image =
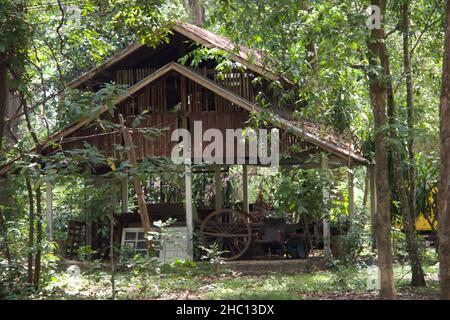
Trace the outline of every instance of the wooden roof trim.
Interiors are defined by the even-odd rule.
[[[261,61],[255,61],[258,63],[252,63],[248,60],[252,58],[250,57],[245,58],[241,56],[236,54],[231,50],[222,46],[219,46],[204,38],[198,35],[194,32],[183,27],[183,23],[180,23],[173,26],[173,30],[194,41],[203,45],[216,47],[227,52],[230,56],[231,60],[233,60],[245,66],[252,71],[265,76],[269,79],[275,81],[280,80],[280,79],[289,84],[294,84],[290,80],[284,77],[278,75],[260,65]],[[239,46],[236,46],[236,49],[240,50]],[[230,44],[234,45],[230,40]],[[251,52],[253,50],[247,49]]]
[[[133,94],[140,90],[152,82],[158,79],[165,74],[172,70],[169,63],[150,75],[142,81],[129,88],[125,94],[121,95],[114,100],[114,106],[122,102]],[[57,133],[53,136],[48,139],[44,144],[45,146],[52,141],[56,141],[67,136],[80,128],[84,125],[92,121],[97,117],[107,111],[109,109],[106,107],[102,107],[96,114],[90,117],[85,118],[81,120],[75,124]]]
[[[72,81],[67,86],[71,88],[76,88],[85,82],[91,79],[106,69],[110,67],[116,63],[119,62],[125,58],[130,54],[134,52],[143,47],[142,43],[133,43],[122,50],[115,54],[111,57],[101,64],[91,69],[77,78]]]
[[[282,76],[277,75],[273,72],[265,68],[261,65],[261,61],[256,61],[253,63],[250,61],[251,57],[243,57],[235,53],[229,48],[218,45],[207,39],[207,37],[202,37],[198,35],[193,31],[183,26],[189,24],[179,22],[172,27],[172,30],[188,38],[193,41],[203,45],[215,47],[225,51],[229,53],[231,60],[242,64],[252,71],[265,76],[269,79],[274,81],[281,80],[288,84],[293,85],[292,81]],[[134,43],[114,55],[98,66],[91,69],[79,77],[75,79],[68,84],[68,87],[76,88],[85,82],[91,79],[106,69],[126,58],[130,54],[145,46],[141,43]],[[211,33],[215,36],[225,40],[225,38],[214,34],[207,30],[201,29],[205,32]],[[246,48],[247,51],[252,52],[254,50]],[[236,46],[237,50],[242,49],[240,46]],[[229,44],[235,46],[231,41]]]

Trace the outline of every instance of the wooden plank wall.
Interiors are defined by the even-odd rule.
[[[236,70],[226,73],[221,73],[215,69],[205,68],[194,68],[193,70],[228,89],[233,92],[253,102],[255,99],[255,90],[252,81],[255,77],[254,73]],[[114,79],[117,85],[126,85],[131,86],[137,83],[157,70],[154,68],[140,68],[136,69],[117,70]]]

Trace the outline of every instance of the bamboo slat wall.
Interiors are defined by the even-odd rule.
[[[119,107],[119,111],[123,112],[124,117],[128,117],[135,116],[141,114],[145,111],[151,113],[166,112],[165,85],[164,77],[163,79],[158,80],[143,89],[138,93],[129,99]]]
[[[78,149],[83,149],[86,143],[97,148],[102,153],[108,157],[118,158],[118,154],[114,147],[114,145],[122,143],[122,135],[118,132],[112,132],[114,133],[105,132],[103,128],[97,123],[93,123],[78,130],[67,137],[62,142],[61,147],[63,151]],[[108,112],[102,115],[102,120],[112,121],[112,117]]]
[[[253,102],[255,98],[255,90],[252,84],[252,80],[256,77],[253,73],[234,70],[227,73],[222,73],[214,69],[204,68],[196,68],[195,71],[223,86],[233,92]],[[154,68],[140,68],[136,69],[117,70],[115,76],[115,82],[119,85],[126,85],[131,86],[137,83],[157,70]]]
[[[156,69],[152,68],[138,68],[140,69],[135,69],[117,70],[115,74],[115,80],[116,84],[121,85],[126,85],[131,86],[135,84],[156,71]]]

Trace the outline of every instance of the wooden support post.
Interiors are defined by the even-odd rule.
[[[89,211],[85,221],[86,223],[86,234],[85,236],[86,246],[88,246],[92,247],[92,223],[91,221],[92,213],[93,212]]]
[[[375,217],[376,215],[377,206],[376,201],[376,177],[375,173],[376,167],[375,165],[371,165],[366,169],[369,170],[370,192],[370,216],[371,228],[372,244],[372,249],[376,249],[376,238],[374,230],[374,225],[376,221]]]
[[[215,195],[215,209],[217,210],[222,208],[222,185],[221,172],[221,168],[218,166],[215,167],[214,175]]]
[[[111,299],[115,300],[116,296],[115,281],[115,263],[114,240],[114,235],[115,221],[114,217],[116,208],[117,207],[116,198],[116,188],[115,190],[116,181],[113,179],[111,182],[112,196],[111,203],[110,224],[110,253],[111,275],[111,288],[112,292]]]
[[[193,257],[193,215],[192,192],[192,173],[190,164],[185,164],[185,196],[186,218],[187,240],[187,254],[192,261]]]
[[[90,204],[86,217],[86,245],[92,247],[92,218],[94,215],[94,209]],[[97,177],[93,176],[92,180],[88,181],[93,184],[91,185],[95,188],[100,187],[103,185],[104,181],[96,178]]]
[[[91,246],[92,239],[91,238],[91,225],[90,220],[93,214],[93,208],[91,204],[89,202],[89,206],[87,211],[86,209],[86,217],[85,221],[86,225],[85,230],[85,242],[86,246]],[[88,186],[92,185],[91,184],[95,186],[95,179],[94,179],[85,180],[85,187]],[[84,201],[86,201],[86,193],[85,196]]]
[[[52,194],[53,188],[51,181],[47,181],[46,186],[46,220],[47,230],[46,228],[47,234],[47,238],[49,241],[53,241],[54,237],[53,236],[53,192]]]
[[[348,209],[349,211],[349,215],[352,222],[355,221],[355,208],[354,189],[354,177],[355,179],[353,168],[349,168],[348,179],[348,191],[349,205]]]
[[[185,129],[188,129],[188,124],[189,120],[188,115],[188,101],[186,77],[182,75],[180,75],[180,87],[181,107],[182,116],[181,123],[181,127]]]
[[[329,188],[330,178],[329,169],[330,171],[329,165],[329,161],[328,157],[324,156],[321,160],[321,167],[324,173],[325,177],[327,181],[325,186],[323,189],[323,199],[326,211],[323,220],[323,237],[324,251],[324,255],[330,257],[331,255],[331,234],[329,222],[329,209],[330,193]]]
[[[245,213],[249,213],[248,191],[248,168],[246,164],[244,164],[243,167],[243,174],[242,172],[243,178],[243,210]]]
[[[129,211],[129,192],[128,187],[129,189],[128,179],[126,178],[125,177],[122,181],[122,212],[124,213],[128,213]]]
[[[193,260],[193,215],[192,192],[192,172],[190,163],[192,159],[185,159],[185,208],[186,212],[187,246],[187,254],[190,259]],[[181,127],[187,130],[189,129],[188,105],[187,86],[186,76],[180,75],[181,106],[182,112]]]
[[[132,181],[137,197],[140,215],[142,225],[145,233],[152,232],[152,223],[148,213],[147,205],[145,201],[142,184],[138,176],[133,176]],[[124,140],[125,148],[127,148],[127,154],[130,164],[133,168],[137,168],[138,165],[136,157],[133,143],[131,134],[127,129],[125,125],[125,121],[122,114],[119,114],[119,119],[122,126],[122,132]],[[147,240],[147,247],[149,254],[153,249],[152,244],[150,240]]]

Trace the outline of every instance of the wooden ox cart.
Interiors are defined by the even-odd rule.
[[[311,247],[312,240],[303,225],[293,224],[287,224],[284,219],[272,218],[266,218],[261,221],[256,221],[251,215],[232,209],[219,209],[208,215],[202,222],[200,228],[200,235],[204,246],[210,246],[216,243],[225,260],[236,260],[240,258],[307,258]]]

